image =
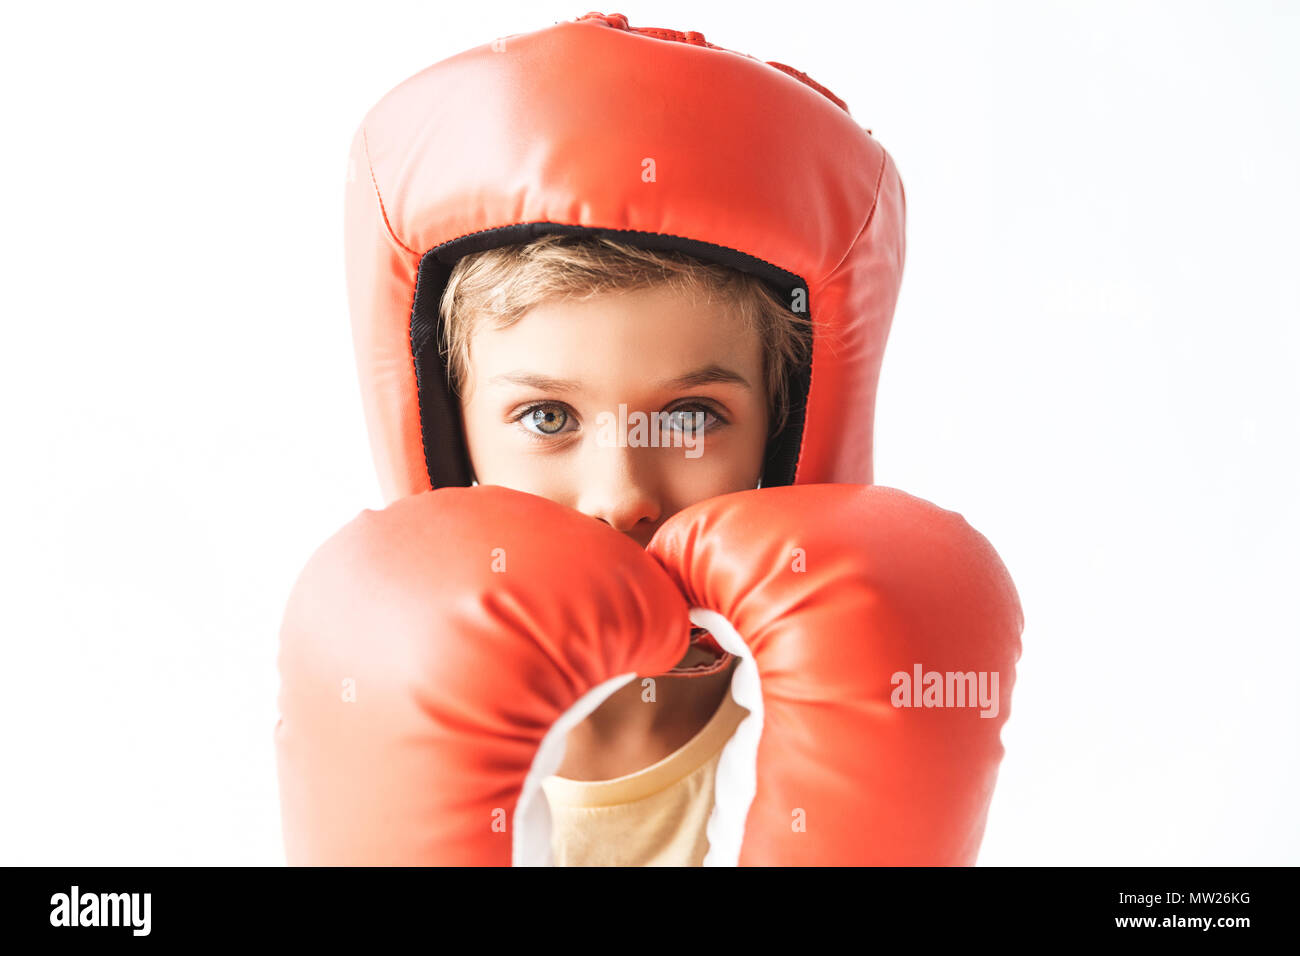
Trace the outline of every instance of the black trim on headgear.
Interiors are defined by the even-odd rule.
[[[455,263],[463,256],[510,244],[524,243],[546,234],[580,235],[609,239],[649,250],[682,252],[706,262],[727,266],[762,278],[785,302],[802,302],[810,310],[807,284],[797,275],[728,247],[665,234],[540,222],[511,225],[476,232],[436,246],[421,256],[410,326],[410,341],[416,369],[421,435],[427,471],[433,488],[470,485],[473,481],[458,399],[449,392],[446,363],[440,346],[444,338],[439,306]],[[763,488],[793,484],[802,440],[811,372],[812,348],[808,341],[803,362],[789,372],[789,413],[782,431],[768,439],[761,482]],[[434,454],[449,443],[458,451],[452,456]]]

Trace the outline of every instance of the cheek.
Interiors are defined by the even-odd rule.
[[[466,447],[470,458],[471,466],[477,474],[481,472],[485,454],[484,430],[478,420],[475,407],[462,400],[460,404],[461,425]]]
[[[516,433],[517,426],[503,422],[497,413],[471,404],[462,404],[462,421],[466,444],[475,478],[479,483],[501,486],[536,495],[567,504],[576,482],[572,460],[562,456],[540,454],[528,442],[527,438]]]
[[[760,479],[766,444],[764,428],[753,427],[731,432],[724,440],[710,441],[706,435],[699,458],[688,459],[683,452],[674,451],[666,475],[675,507],[682,507],[698,501],[724,494],[756,488]]]
[[[506,430],[484,406],[471,400],[468,404],[462,401],[461,414],[464,438],[474,476],[480,484],[505,484],[501,479],[504,464],[508,462],[510,457],[504,441]]]

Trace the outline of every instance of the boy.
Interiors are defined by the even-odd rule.
[[[996,777],[1023,621],[1013,585],[990,545],[956,513],[870,482],[874,394],[904,260],[904,193],[892,159],[832,93],[795,69],[714,46],[698,33],[631,27],[622,15],[589,14],[530,34],[508,36],[440,62],[399,85],[370,110],[354,138],[346,202],[348,288],[366,419],[387,508],[363,512],[315,553],[292,592],[281,631],[278,759],[286,850],[289,863],[804,865],[974,863]],[[932,681],[944,675],[987,680],[996,700],[979,715],[939,699]]]
[[[460,398],[469,453],[477,483],[505,486],[549,498],[604,521],[644,547],[669,516],[698,500],[758,487],[767,440],[784,425],[789,369],[805,361],[806,319],[791,312],[754,277],[684,256],[645,251],[614,240],[551,236],[462,258],[452,271],[442,303],[452,389]],[[708,849],[705,827],[713,802],[713,779],[722,748],[746,713],[729,694],[736,658],[698,642],[673,672],[658,677],[655,697],[648,702],[638,681],[616,692],[568,734],[564,763],[544,785],[555,825],[555,858],[558,865],[700,865]],[[702,445],[692,457],[681,442],[653,447],[604,440],[597,422],[616,419],[622,405],[630,412],[659,413]]]

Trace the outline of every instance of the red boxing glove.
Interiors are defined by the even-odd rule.
[[[1017,591],[994,548],[959,515],[890,487],[836,484],[774,487],[725,495],[698,503],[669,518],[648,546],[692,605],[691,618],[742,660],[733,679],[733,696],[751,711],[719,759],[707,865],[974,865],[1003,752],[999,732],[1008,715],[1023,622]]]
[[[688,646],[687,608],[676,588],[635,542],[599,521],[546,499],[498,487],[444,488],[400,500],[381,511],[364,511],[314,553],[292,592],[281,629],[279,719],[275,731],[284,841],[289,865],[543,865],[551,860],[549,809],[539,781],[559,767],[567,731],[635,675],[665,673],[683,658]]]

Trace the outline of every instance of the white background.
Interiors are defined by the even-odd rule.
[[[908,194],[908,263],[880,386],[875,478],[963,513],[999,548],[1021,592],[1027,623],[1004,760],[980,864],[1300,864],[1297,577],[1300,165],[1300,3],[718,3],[619,1],[633,25],[700,30],[711,42],[800,68],[837,93],[896,158]],[[318,544],[363,508],[382,506],[364,431],[346,308],[342,255],[342,196],[349,139],[367,108],[405,77],[462,49],[587,13],[586,3],[355,3],[7,7],[0,74],[4,113],[0,387],[4,388],[0,864],[281,864],[273,745],[278,619],[298,569]]]

